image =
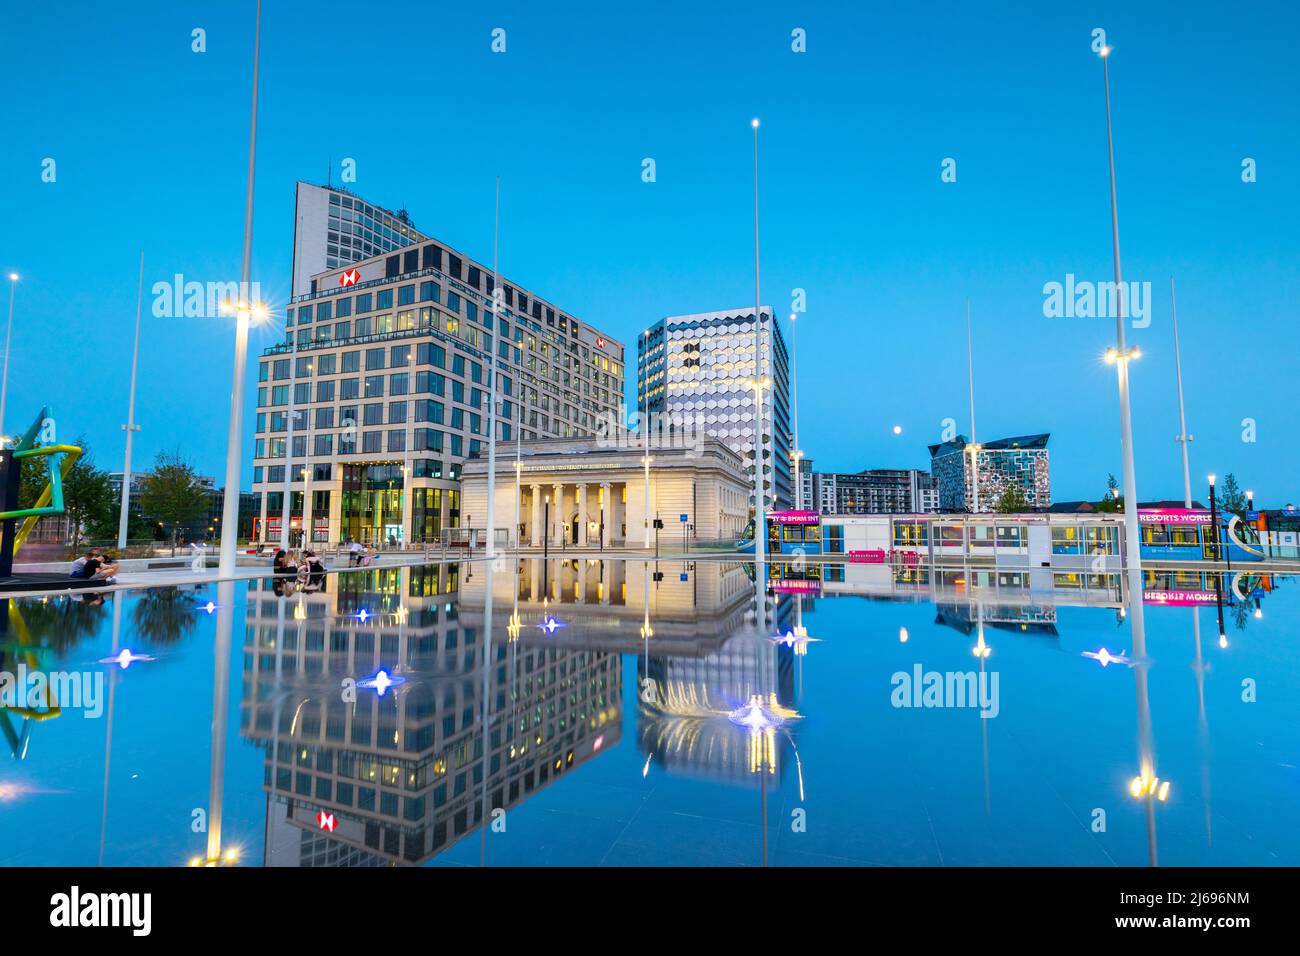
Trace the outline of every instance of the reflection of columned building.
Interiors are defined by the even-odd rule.
[[[663,519],[662,543],[670,549],[685,536],[700,540],[737,539],[748,520],[748,490],[740,456],[716,439],[704,438],[680,447],[652,447],[647,513],[644,450],[617,439],[538,440],[526,442],[519,448],[522,501],[518,509],[520,527],[512,530],[508,540],[539,548],[547,536],[552,549],[565,546],[596,547],[627,543],[644,545],[644,516]],[[487,461],[483,456],[465,461],[462,472],[463,527],[483,529],[486,524]],[[495,516],[497,529],[510,529],[516,511],[515,448],[501,448],[498,453]]]
[[[484,814],[514,806],[620,738],[621,657],[615,653],[567,651],[546,643],[509,642],[503,632],[486,647],[481,622],[464,618],[456,591],[467,572],[455,563],[421,568],[391,568],[330,575],[327,586],[336,592],[277,597],[265,584],[250,593],[246,634],[242,733],[266,749],[264,785],[268,795],[268,865],[365,865],[424,862],[483,824]],[[352,703],[340,692],[345,678],[370,679],[382,670],[402,681],[382,693],[359,685]]]

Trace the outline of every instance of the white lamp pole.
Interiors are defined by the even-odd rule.
[[[1188,444],[1192,439],[1187,430],[1185,414],[1177,315],[1175,285],[1171,275],[1171,297],[1176,365],[1177,387],[1180,424],[1180,433],[1177,439],[1181,444],[1185,499],[1185,508],[1192,508],[1192,496],[1190,480]]]
[[[286,429],[282,511],[282,524],[280,538],[280,548],[286,551],[289,547],[290,524],[291,518],[291,492],[293,456],[294,422],[296,414],[296,371],[297,361],[296,332],[290,328],[290,365],[289,398]]]
[[[8,314],[8,320],[5,344],[5,352],[3,366],[3,376],[0,380],[0,433],[3,433],[7,395],[7,380],[9,361],[16,285],[19,278],[17,272],[11,272],[8,277],[11,283]],[[0,442],[7,442],[6,432],[5,435],[0,435]]]
[[[1125,316],[1118,221],[1116,184],[1108,73],[1108,58],[1112,48],[1103,46],[1100,55],[1102,60],[1105,97],[1112,220],[1112,237],[1117,310],[1117,351],[1116,360],[1121,417],[1121,439],[1123,459],[1123,476],[1125,504],[1124,514],[1127,560],[1132,567],[1141,568],[1140,543],[1138,517],[1138,494],[1136,486],[1129,387],[1129,364],[1131,356],[1126,347]],[[1141,615],[1141,596],[1140,589],[1133,602],[1136,612]]]
[[[972,499],[972,512],[979,513],[979,497],[977,457],[980,447],[977,442],[973,382],[973,350],[971,324],[970,299],[966,300],[966,325],[968,345],[968,378],[971,431],[970,443],[971,448]]]
[[[123,474],[120,501],[120,511],[117,546],[119,550],[125,549],[127,541],[129,502],[132,473],[132,456],[133,434],[140,429],[134,419],[142,297],[144,261],[144,253],[142,249],[140,256],[138,290],[129,394],[128,413],[128,421],[123,427],[126,433]]]
[[[767,540],[762,465],[762,442],[764,423],[762,392],[763,362],[763,349],[760,280],[758,195],[758,137],[759,119],[755,118],[751,122],[753,133],[754,184],[754,248],[755,270],[755,364],[754,387],[755,391],[754,478],[755,497],[754,536],[756,562],[764,561]]]
[[[495,533],[496,447],[496,405],[497,399],[496,350],[495,342],[502,298],[498,262],[499,236],[499,210],[500,180],[499,175],[496,179],[496,194],[494,212],[493,275],[493,308],[487,340],[488,352],[488,458],[486,518],[486,532],[487,536],[486,555],[490,560],[496,556]]]
[[[236,311],[236,329],[229,427],[219,565],[219,576],[228,577],[235,573],[239,520],[241,463],[240,446],[243,439],[243,412],[248,330],[254,303],[241,300]],[[257,0],[253,65],[252,98],[250,112],[250,136],[247,178],[245,222],[240,294],[242,300],[248,297],[251,266],[258,82],[258,67],[260,52],[260,0]]]
[[[803,510],[802,491],[802,480],[800,467],[803,454],[799,440],[797,396],[797,363],[796,359],[797,341],[797,314],[792,312],[790,316],[791,330],[791,350],[790,363],[791,385],[791,401],[794,448],[792,455],[795,471],[794,477],[795,483],[795,510]]]

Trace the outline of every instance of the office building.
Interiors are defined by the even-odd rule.
[[[310,293],[312,277],[331,269],[424,241],[427,237],[416,230],[405,210],[395,212],[372,204],[345,189],[297,182],[295,192],[295,223],[293,245],[292,296]]]
[[[936,480],[928,473],[914,469],[870,469],[855,473],[812,473],[809,483],[812,493],[808,500],[815,503],[815,509],[823,513],[848,515],[930,513],[939,510]]]
[[[972,445],[960,434],[953,440],[929,446],[932,463],[931,471],[938,484],[939,508],[945,512],[968,511],[994,511],[1002,495],[1010,485],[1018,485],[1027,503],[1028,510],[1039,511],[1048,509],[1051,503],[1049,454],[1047,446],[1050,435],[1045,433],[1001,439]]]
[[[638,408],[652,416],[660,416],[675,427],[699,428],[720,440],[745,459],[752,490],[755,440],[755,321],[753,308],[670,316],[644,330],[638,341]],[[760,375],[771,383],[763,390],[764,412],[763,438],[759,444],[767,509],[793,507],[794,490],[791,460],[792,440],[789,409],[789,360],[784,338],[767,305],[759,310],[765,348]]]
[[[437,540],[444,529],[460,527],[460,468],[465,459],[487,449],[487,364],[495,351],[499,393],[498,442],[510,442],[522,422],[523,438],[593,435],[599,422],[615,419],[623,402],[623,344],[516,285],[502,282],[502,314],[492,321],[492,270],[441,243],[429,241],[335,267],[311,278],[308,292],[294,296],[284,311],[285,343],[266,349],[259,360],[253,490],[258,495],[257,538],[279,539],[292,412],[290,531],[310,544],[354,540],[373,543]]]

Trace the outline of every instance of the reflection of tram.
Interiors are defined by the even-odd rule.
[[[1165,606],[1190,606],[1213,605],[1220,600],[1227,604],[1239,601],[1257,600],[1274,589],[1273,577],[1247,571],[1234,572],[1231,576],[1218,572],[1176,569],[1143,569],[1143,603]]]
[[[821,533],[821,517],[816,511],[771,511],[765,515],[768,533],[767,553],[772,554],[820,554],[822,550]],[[737,550],[743,553],[752,553],[754,549],[754,535],[755,523],[752,519],[746,526],[736,544]]]
[[[1217,515],[1219,523],[1217,544],[1212,527],[1211,513],[1204,509],[1168,508],[1150,508],[1137,511],[1141,533],[1141,557],[1164,560],[1213,560],[1217,557],[1234,562],[1260,561],[1265,557],[1257,530],[1232,513]]]

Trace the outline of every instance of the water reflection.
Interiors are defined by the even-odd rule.
[[[105,723],[83,722],[56,700],[41,709],[0,699],[0,733],[24,776],[0,769],[0,797],[7,805],[0,838],[21,849],[33,824],[84,811],[99,817],[98,835],[66,836],[65,856],[80,861],[306,866],[522,863],[516,813],[535,831],[572,818],[593,831],[555,830],[543,843],[574,839],[573,862],[678,862],[686,819],[739,830],[725,849],[697,850],[690,862],[782,863],[816,841],[790,843],[791,812],[815,813],[825,858],[889,863],[930,861],[919,845],[889,841],[919,807],[933,843],[961,844],[974,819],[999,838],[967,855],[970,862],[1040,862],[1056,841],[1019,846],[1020,830],[1047,827],[1048,807],[1026,807],[1023,791],[1045,772],[1025,751],[1043,747],[1075,818],[1101,805],[1119,822],[1127,800],[1142,849],[1095,836],[1063,860],[1160,864],[1172,841],[1176,861],[1213,858],[1211,710],[1221,739],[1239,738],[1242,717],[1215,702],[1208,658],[1268,661],[1267,645],[1243,639],[1279,581],[1241,574],[1042,575],[991,569],[718,560],[634,561],[581,559],[368,568],[311,581],[269,580],[186,589],[9,600],[0,611],[0,671],[94,667],[106,676]],[[882,710],[889,671],[936,655],[984,675],[1001,670],[1004,690],[1020,696],[998,721]],[[140,836],[152,806],[200,808],[206,827],[157,839],[162,857]],[[1219,775],[1219,786],[1236,808],[1291,799],[1237,774]],[[143,771],[178,777],[142,798],[128,783]],[[969,820],[958,801],[936,800],[934,786],[958,792],[970,760]],[[1295,840],[1280,829],[1258,839],[1271,860]],[[1223,638],[1203,642],[1201,617],[1212,606]],[[1132,670],[1133,689],[1114,696],[1125,668]],[[1199,801],[1191,826],[1169,822]],[[654,821],[651,838],[623,836]],[[127,670],[115,663],[124,650],[137,655]],[[886,823],[861,807],[890,807]],[[171,685],[171,704],[155,701]]]

